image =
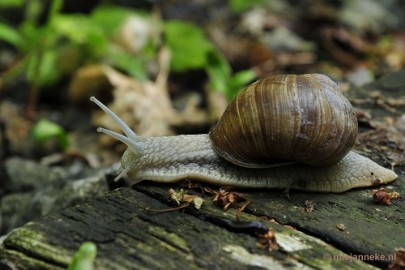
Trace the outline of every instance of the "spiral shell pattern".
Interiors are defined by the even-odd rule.
[[[269,167],[282,163],[292,161],[314,166],[325,166],[334,164],[345,156],[354,145],[357,134],[357,119],[353,107],[341,92],[337,84],[328,77],[320,74],[306,74],[304,75],[280,75],[270,76],[252,83],[233,100],[217,124],[210,132],[211,143],[218,154],[229,161],[238,165],[246,167]]]

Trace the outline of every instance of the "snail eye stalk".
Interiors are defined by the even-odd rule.
[[[108,115],[119,125],[128,138],[135,141],[140,140],[140,136],[139,136],[132,130],[131,130],[129,126],[124,122],[112,111],[102,103],[93,96],[89,100],[95,103]]]

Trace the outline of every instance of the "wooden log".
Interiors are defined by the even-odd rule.
[[[369,190],[358,190],[334,197],[329,194],[320,195],[297,193],[290,194],[290,200],[275,191],[263,192],[245,191],[246,196],[254,202],[242,216],[244,223],[237,223],[234,208],[225,212],[213,204],[208,197],[202,208],[198,210],[190,206],[182,211],[157,214],[150,212],[146,208],[163,209],[173,206],[168,199],[167,192],[169,185],[141,184],[132,189],[122,188],[30,223],[14,231],[6,238],[0,251],[1,266],[15,265],[19,269],[59,269],[66,268],[75,250],[85,241],[93,241],[97,246],[98,252],[95,264],[98,269],[159,269],[163,268],[176,269],[245,269],[250,265],[267,269],[284,268],[301,269],[348,268],[374,269],[373,265],[357,260],[351,259],[348,255],[321,240],[307,234],[316,235],[343,249],[351,245],[355,255],[378,252],[389,254],[402,243],[398,236],[403,233],[404,227],[399,224],[400,219],[404,217],[403,202],[384,208],[372,204],[369,197]],[[256,245],[258,238],[254,231],[261,232],[268,227],[273,228],[280,248],[272,251],[260,249]],[[275,217],[279,222],[293,224],[306,233],[269,222],[259,216]],[[309,198],[316,201],[314,212],[308,213],[303,210],[302,201]],[[347,231],[338,231],[335,222],[346,224]],[[389,261],[379,262],[371,261],[375,264],[387,265]],[[381,234],[376,232],[377,228],[385,231]],[[365,229],[361,230],[361,219]],[[382,211],[372,210],[376,208],[382,208]]]

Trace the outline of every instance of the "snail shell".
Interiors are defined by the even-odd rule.
[[[218,154],[229,161],[240,166],[249,167],[270,167],[280,162],[293,161],[314,166],[324,166],[334,164],[343,158],[354,145],[357,134],[357,119],[353,108],[350,103],[341,92],[337,84],[328,77],[320,74],[307,74],[305,75],[278,75],[267,77],[252,84],[242,91],[228,107],[218,123],[210,132],[211,143]]]

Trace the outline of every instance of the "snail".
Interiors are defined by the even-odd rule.
[[[89,98],[94,102],[120,126],[125,135],[100,127],[96,130],[123,142],[129,147],[122,155],[120,172],[116,179],[126,176],[130,185],[145,180],[169,183],[188,178],[218,185],[226,185],[247,188],[268,188],[291,189],[318,192],[343,192],[353,188],[391,182],[398,177],[394,172],[351,150],[355,142],[357,133],[357,120],[350,102],[343,96],[337,84],[328,77],[320,74],[308,74],[304,75],[275,75],[256,81],[244,89],[228,107],[217,124],[208,134],[153,137],[141,137],[133,131],[114,113],[94,97]]]

